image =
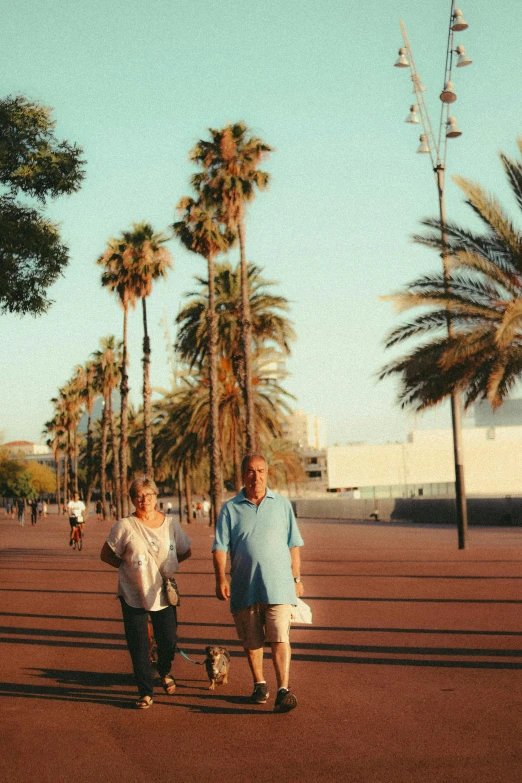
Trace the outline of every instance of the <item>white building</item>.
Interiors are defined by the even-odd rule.
[[[50,448],[44,444],[39,444],[24,440],[20,440],[16,441],[11,441],[1,445],[2,449],[7,451],[12,457],[24,457],[30,455],[42,455],[50,453]]]
[[[50,467],[54,470],[54,456],[50,448],[44,444],[39,444],[23,440],[16,440],[1,445],[0,449],[6,453],[10,458],[25,461],[33,461]]]
[[[347,491],[361,497],[453,496],[455,479],[452,430],[417,430],[410,437],[410,442],[378,445],[365,444],[327,448],[328,474],[329,491]],[[522,426],[463,428],[462,433],[465,489],[468,496],[522,495]]]

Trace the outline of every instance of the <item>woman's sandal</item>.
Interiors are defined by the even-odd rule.
[[[168,675],[161,678],[163,689],[168,695],[173,695],[176,689],[176,681],[172,676]]]
[[[153,700],[150,695],[146,695],[142,697],[141,697],[136,701],[135,706],[139,709],[148,709],[153,704]]]

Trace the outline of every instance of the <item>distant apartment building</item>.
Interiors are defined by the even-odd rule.
[[[288,417],[287,424],[287,436],[289,440],[303,448],[309,448],[322,450],[326,448],[326,427],[324,417],[318,417],[300,410],[296,410]]]
[[[315,416],[300,410],[295,410],[288,418],[286,424],[286,437],[297,446],[306,478],[306,482],[303,491],[322,494],[327,491],[328,484],[327,480],[326,431],[324,418]]]

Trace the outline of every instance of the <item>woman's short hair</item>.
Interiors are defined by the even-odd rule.
[[[145,475],[143,475],[135,478],[131,484],[129,490],[129,495],[132,499],[136,498],[139,494],[141,490],[146,489],[151,490],[154,494],[158,495],[158,490],[157,486],[152,478]]]

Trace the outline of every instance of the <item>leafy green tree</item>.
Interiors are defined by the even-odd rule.
[[[26,469],[30,476],[33,496],[38,497],[55,493],[57,487],[56,478],[53,472],[48,466],[35,462],[27,462]]]
[[[55,123],[51,117],[51,110],[22,96],[8,97],[0,100],[0,185],[3,189],[0,193],[0,312],[39,315],[46,311],[52,303],[46,291],[58,278],[68,263],[68,249],[61,243],[58,226],[45,218],[42,209],[48,200],[79,190],[84,174],[84,162],[80,148],[65,141],[57,141],[54,132]],[[20,195],[36,200],[37,205],[19,202]]]
[[[239,377],[245,401],[246,415],[246,451],[253,451],[256,446],[256,429],[254,403],[252,393],[251,328],[245,243],[245,222],[246,204],[254,200],[256,189],[264,191],[269,181],[269,174],[257,168],[273,149],[261,139],[252,135],[245,123],[239,122],[219,130],[209,128],[210,140],[200,140],[190,153],[190,159],[203,168],[192,177],[192,184],[206,206],[216,211],[238,238],[240,250],[241,282],[241,338],[243,363]]]
[[[439,220],[429,219],[422,222],[431,231],[414,237],[417,242],[449,255],[450,275],[440,274],[426,275],[390,297],[401,311],[421,307],[421,312],[392,331],[385,342],[389,349],[417,336],[425,341],[408,353],[387,364],[380,373],[380,378],[399,375],[401,382],[398,398],[402,406],[413,406],[419,410],[438,403],[456,391],[463,393],[466,406],[479,399],[488,399],[494,408],[499,406],[522,374],[522,232],[516,228],[497,200],[489,195],[478,184],[457,176],[456,182],[466,195],[467,203],[485,226],[485,234],[471,231],[454,224],[445,224],[446,242],[441,239],[442,226]],[[501,153],[500,158],[518,206],[522,209],[522,165]],[[451,332],[447,331],[448,317],[451,322]],[[517,142],[522,153],[522,138]]]
[[[31,475],[27,468],[26,464],[20,460],[10,459],[7,454],[0,452],[0,496],[9,497],[30,498],[34,496],[34,491],[31,479]]]

